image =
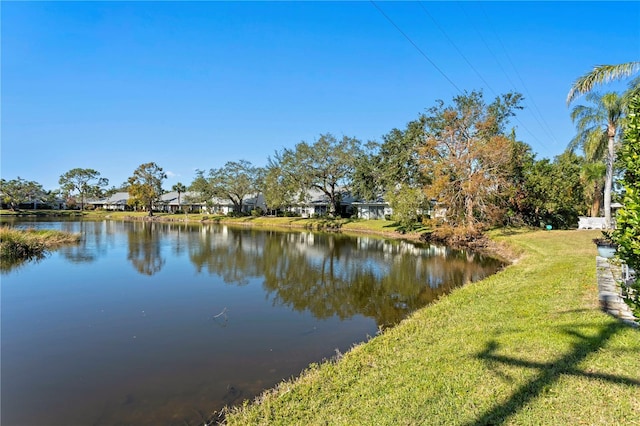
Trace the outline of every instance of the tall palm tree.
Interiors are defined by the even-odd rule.
[[[579,105],[573,108],[571,115],[572,121],[576,124],[577,134],[570,143],[568,149],[573,150],[578,147],[582,148],[588,162],[594,162],[600,160],[604,160],[606,167],[604,194],[604,206],[605,220],[607,228],[611,228],[611,200],[616,146],[622,131],[622,123],[624,115],[625,105],[623,97],[614,92],[610,92],[603,95],[596,93],[588,93],[585,99],[593,105]]]
[[[637,74],[640,70],[640,61],[634,61],[621,64],[613,65],[601,65],[595,66],[593,70],[582,76],[575,81],[567,97],[567,106],[577,97],[591,91],[595,85],[598,85],[612,81],[617,80]],[[631,86],[637,90],[638,84],[637,80]]]
[[[172,186],[172,190],[178,193],[178,207],[180,211],[181,209],[181,194],[187,191],[185,185],[180,182],[179,182]]]

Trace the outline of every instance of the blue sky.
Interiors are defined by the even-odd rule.
[[[483,90],[487,100],[512,90],[523,93],[526,107],[512,122],[519,140],[529,143],[540,158],[560,155],[575,132],[564,100],[573,81],[596,65],[620,63],[640,59],[640,2],[263,2],[2,2],[1,6],[1,176],[8,180],[18,176],[41,183],[46,189],[57,189],[59,176],[74,167],[96,169],[114,185],[122,184],[138,165],[153,160],[169,174],[165,189],[179,181],[189,185],[196,169],[218,168],[228,161],[244,159],[262,167],[273,153],[304,140],[312,143],[321,133],[352,136],[362,140],[378,140],[394,127],[402,128],[441,98],[447,103],[462,91]],[[624,88],[619,83],[601,90]]]

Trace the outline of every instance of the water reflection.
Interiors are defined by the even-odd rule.
[[[59,249],[60,253],[68,260],[74,263],[89,263],[94,262],[99,255],[105,253],[106,247],[103,241],[103,230],[104,223],[100,222],[62,222],[61,230],[72,233],[81,233],[82,237],[78,244],[64,246]],[[94,251],[94,247],[99,249]]]
[[[203,226],[199,234],[190,234],[191,240],[189,257],[198,272],[205,271],[218,275],[227,283],[243,285],[248,283],[248,277],[259,277],[263,262],[262,257],[266,234],[249,230],[229,228],[225,226]]]
[[[202,424],[212,410],[249,398],[306,368],[311,363],[332,356],[336,348],[342,351],[374,334],[379,327],[394,324],[455,286],[488,275],[500,267],[498,262],[471,253],[364,236],[358,237],[302,231],[281,232],[208,225],[177,223],[103,221],[31,223],[24,226],[83,232],[82,244],[2,276],[2,424],[64,425],[69,424]]]
[[[25,266],[30,263],[35,263],[46,258],[48,253],[43,253],[33,254],[27,257],[23,257],[17,258],[9,256],[3,256],[0,260],[0,273],[7,273],[15,270]]]
[[[395,324],[409,312],[427,304],[459,285],[483,277],[499,268],[499,262],[470,252],[458,251],[436,246],[420,246],[404,241],[389,241],[367,237],[348,237],[338,234],[323,234],[307,232],[268,232],[219,226],[202,228],[200,233],[188,233],[191,240],[189,256],[197,271],[218,275],[227,283],[245,285],[252,277],[264,277],[263,286],[275,303],[288,306],[297,311],[309,311],[319,319],[337,316],[343,320],[359,314],[374,318],[379,326]]]
[[[139,273],[150,276],[160,271],[164,265],[166,261],[161,252],[161,242],[162,234],[161,230],[157,230],[154,228],[165,228],[155,223],[143,222],[139,222],[134,226],[129,228],[127,233],[128,239],[128,259]]]
[[[84,236],[79,244],[60,248],[61,256],[73,263],[90,263],[107,254],[115,243],[116,233],[126,231],[127,259],[139,274],[151,276],[161,272],[166,263],[166,258],[187,255],[196,272],[219,276],[225,283],[241,286],[256,278],[261,279],[263,287],[274,305],[286,306],[298,312],[308,311],[320,319],[336,316],[343,320],[359,314],[375,319],[379,327],[396,324],[410,312],[433,301],[456,286],[479,279],[497,270],[501,265],[498,261],[472,252],[364,236],[352,237],[331,233],[266,231],[215,225],[151,222],[74,221],[57,223],[58,228],[70,232],[80,232]],[[7,272],[15,265],[3,264],[2,271]]]
[[[486,274],[487,263],[473,254],[469,260],[463,253],[435,247],[419,247],[403,241],[393,242],[364,237],[354,239],[338,235],[307,234],[291,235],[272,238],[265,247],[263,270],[265,290],[275,295],[275,300],[299,311],[309,310],[317,318],[327,318],[334,315],[346,319],[358,314],[373,318],[380,327],[397,323],[410,312],[434,300],[454,287]]]

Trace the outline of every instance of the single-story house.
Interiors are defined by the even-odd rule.
[[[327,215],[329,211],[329,197],[319,189],[313,188],[306,192],[299,202],[285,208],[286,211],[298,214],[302,217],[307,218],[317,216]],[[343,216],[350,216],[353,212],[353,207],[352,205],[355,199],[352,197],[348,191],[340,191],[340,197],[341,197],[338,215]]]
[[[235,206],[230,199],[214,197],[210,202],[206,203],[207,205],[203,207],[203,210],[211,214],[227,215],[234,212]],[[257,194],[252,194],[248,195],[243,198],[242,213],[247,214],[251,214],[252,211],[258,208],[265,212],[266,208],[266,205],[263,194],[259,193]]]
[[[161,197],[161,201],[155,206],[158,210],[168,212],[175,212],[181,210],[183,211],[194,212],[200,211],[203,207],[204,203],[193,201],[196,194],[192,192],[183,192],[179,193],[175,191],[165,193]]]
[[[110,196],[103,199],[97,200],[89,200],[85,203],[94,206],[94,208],[99,208],[104,210],[121,211],[129,210],[131,208],[126,204],[130,196],[128,192],[116,192]]]
[[[388,203],[381,198],[376,199],[378,200],[372,201],[363,201],[353,202],[352,205],[356,213],[358,218],[367,219],[385,219],[385,217],[392,214],[393,210]]]

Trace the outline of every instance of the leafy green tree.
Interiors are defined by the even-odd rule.
[[[308,189],[317,189],[326,195],[329,200],[329,216],[335,216],[339,209],[341,195],[342,191],[349,188],[352,180],[355,163],[361,152],[360,141],[354,138],[345,136],[339,140],[327,132],[312,144],[303,141],[297,144],[294,149],[285,149],[280,153],[276,153],[277,167],[279,171],[282,185],[290,193],[295,189],[299,190],[298,194],[305,196]]]
[[[385,199],[393,209],[393,213],[391,217],[404,231],[412,231],[419,221],[420,212],[426,207],[426,199],[424,193],[421,188],[412,187],[405,183],[403,183],[390,190],[386,193]]]
[[[510,159],[507,169],[507,178],[508,182],[506,190],[506,198],[502,201],[506,204],[505,213],[501,221],[503,225],[515,226],[519,226],[530,223],[529,219],[531,215],[528,210],[528,206],[530,202],[526,187],[527,180],[535,162],[535,155],[529,145],[521,141],[517,141],[515,137],[515,131],[508,137],[512,141],[510,153]]]
[[[624,170],[622,183],[624,187],[623,207],[618,211],[616,228],[611,235],[618,246],[617,255],[640,274],[640,94],[630,99],[628,114],[628,120],[621,148],[619,154],[619,163]],[[640,310],[640,298],[636,297],[637,309]],[[640,293],[640,281],[636,281],[636,288]]]
[[[585,162],[581,171],[580,176],[585,188],[585,198],[589,206],[589,215],[592,217],[598,217],[600,213],[600,209],[603,202],[603,197],[606,173],[606,165],[601,161],[597,161],[595,162]]]
[[[280,167],[278,154],[277,153],[275,159],[269,158],[268,163],[264,171],[262,189],[268,209],[276,210],[292,204],[295,194],[297,186],[292,186]]]
[[[17,210],[20,204],[27,203],[37,203],[37,200],[42,199],[46,196],[46,191],[43,189],[42,185],[34,181],[28,181],[19,177],[11,180],[0,179],[0,195],[1,193],[3,203],[8,204],[13,211]]]
[[[149,216],[153,215],[153,203],[159,201],[162,194],[162,186],[163,180],[167,177],[162,168],[153,162],[141,164],[134,172],[132,176],[128,178],[128,190],[132,203],[139,203],[147,208]]]
[[[578,147],[582,148],[588,162],[604,161],[606,168],[604,191],[604,208],[605,220],[607,228],[611,228],[611,205],[616,145],[623,128],[623,121],[625,108],[623,98],[616,93],[611,92],[601,95],[594,93],[589,93],[585,98],[593,105],[579,105],[573,108],[571,117],[577,128],[577,134],[570,143],[568,149],[572,150]]]
[[[244,160],[227,162],[221,169],[211,169],[209,173],[215,196],[222,198],[229,199],[233,204],[235,213],[241,213],[243,209],[243,204],[246,197],[257,193],[257,175],[258,169],[252,165],[249,161]]]
[[[522,98],[520,94],[509,93],[496,98],[491,104],[485,103],[482,93],[474,91],[454,98],[451,106],[445,106],[443,101],[438,101],[438,105],[429,109],[425,117],[426,129],[426,139],[420,149],[420,163],[430,183],[425,189],[428,198],[436,199],[440,205],[446,209],[448,224],[455,226],[465,226],[470,229],[485,226],[498,216],[496,199],[508,196],[508,166],[511,159],[512,140],[505,135],[505,127],[509,117],[514,116],[514,110],[519,109]]]
[[[214,193],[213,188],[209,181],[207,177],[204,170],[197,169],[195,175],[194,179],[190,185],[189,185],[188,189],[192,194],[188,197],[191,201],[203,203],[211,202],[212,197],[213,199]]]
[[[74,168],[59,177],[59,182],[63,193],[67,196],[78,194],[80,198],[80,207],[83,211],[86,197],[99,197],[103,195],[103,188],[107,186],[109,181],[105,178],[101,178],[99,172],[93,169]]]
[[[578,220],[578,216],[584,213],[584,187],[580,176],[580,172],[584,163],[582,158],[571,152],[567,151],[553,160],[545,159],[534,161],[526,171],[523,187],[524,195],[520,207],[526,224],[533,226],[541,226],[550,225],[556,228],[573,228]]]
[[[207,176],[202,170],[196,170],[196,176],[189,189],[197,194],[197,200],[201,202],[210,202],[213,197],[221,198],[230,200],[233,204],[235,213],[241,213],[245,198],[258,192],[259,184],[258,177],[261,176],[259,168],[254,167],[249,161],[244,160],[227,162],[222,168],[216,169],[210,169]]]
[[[593,70],[578,78],[572,86],[567,97],[567,103],[568,105],[579,96],[591,92],[596,85],[600,85],[608,82],[637,74],[640,69],[640,62],[635,61],[614,65],[599,65],[594,67]],[[632,84],[632,92],[637,88],[637,81]]]
[[[423,115],[417,119],[409,122],[404,130],[394,128],[382,137],[382,143],[369,142],[365,146],[360,155],[356,160],[353,181],[353,190],[354,194],[366,200],[375,200],[390,190],[394,190],[398,184],[417,188],[426,185],[425,175],[420,172],[418,149],[425,140],[425,120]]]
[[[362,150],[355,160],[351,186],[351,190],[354,196],[363,200],[376,200],[382,196],[385,191],[382,180],[382,167],[379,152],[380,145],[375,141],[371,141],[364,145]]]
[[[418,149],[425,141],[425,116],[421,115],[418,119],[409,122],[404,130],[395,129],[383,136],[383,141],[381,145],[379,154],[380,158],[382,177],[382,185],[387,191],[397,184],[406,185],[412,187],[417,187],[425,184],[425,176],[421,173],[419,160]]]

